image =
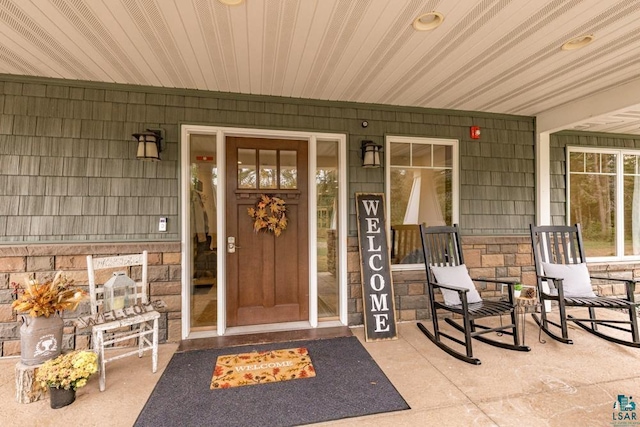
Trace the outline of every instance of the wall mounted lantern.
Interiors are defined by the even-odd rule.
[[[146,132],[138,133],[131,135],[138,141],[137,154],[137,159],[155,161],[160,161],[160,154],[162,150],[162,134],[160,130],[153,130],[147,129]]]
[[[381,167],[380,154],[381,148],[383,147],[369,140],[363,140],[361,144],[361,148],[362,168],[377,168]]]

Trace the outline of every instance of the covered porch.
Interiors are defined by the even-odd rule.
[[[512,352],[479,343],[476,348],[483,361],[482,366],[474,366],[455,360],[429,342],[411,321],[398,324],[399,340],[365,343],[362,326],[351,329],[410,406],[409,410],[327,422],[323,425],[367,425],[376,426],[453,425],[506,426],[546,425],[550,426],[579,425],[610,425],[618,420],[618,413],[631,417],[637,415],[635,411],[620,412],[613,407],[619,395],[635,396],[640,378],[640,368],[637,362],[637,350],[608,343],[578,329],[571,330],[575,345],[563,345],[542,335],[543,343],[539,341],[538,330],[531,317],[526,317],[526,344],[533,348],[529,353]],[[61,410],[51,411],[47,399],[29,404],[15,403],[13,383],[15,358],[0,359],[0,399],[4,402],[0,414],[4,420],[13,420],[21,425],[104,425],[104,418],[99,414],[108,414],[111,426],[132,426],[179,344],[161,344],[158,373],[152,375],[146,359],[129,358],[109,365],[109,384],[104,392],[99,392],[97,378],[92,378],[87,386],[79,390],[75,403]],[[279,335],[282,340],[299,339],[303,334],[290,332]]]

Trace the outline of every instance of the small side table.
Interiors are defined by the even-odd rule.
[[[519,328],[522,342],[521,345],[525,345],[525,332],[526,328],[525,325],[526,313],[536,312],[539,308],[540,304],[537,298],[534,293],[534,297],[530,297],[520,296],[515,298],[517,319],[519,323]]]

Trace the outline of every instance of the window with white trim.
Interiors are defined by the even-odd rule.
[[[586,256],[592,258],[619,258],[640,257],[640,150],[598,149],[579,147],[567,147],[568,168],[567,197],[568,224],[581,223]]]
[[[386,149],[387,173],[387,216],[390,233],[391,259],[392,264],[410,265],[423,264],[423,259],[419,229],[419,223],[427,226],[450,225],[458,221],[458,199],[457,194],[458,182],[458,141],[454,140],[388,136]]]

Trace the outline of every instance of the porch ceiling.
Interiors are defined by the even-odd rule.
[[[248,0],[237,6],[225,6],[218,0],[0,0],[0,73],[266,95],[480,111],[540,116],[568,115],[566,120],[554,118],[554,125],[597,131],[640,134],[640,90],[630,92],[620,88],[640,89],[640,2],[633,0]],[[421,14],[435,10],[443,14],[445,20],[436,30],[421,32],[414,30],[411,22]],[[573,37],[594,34],[595,41],[582,49],[563,51],[561,45]],[[573,105],[581,105],[580,115],[570,114]]]

